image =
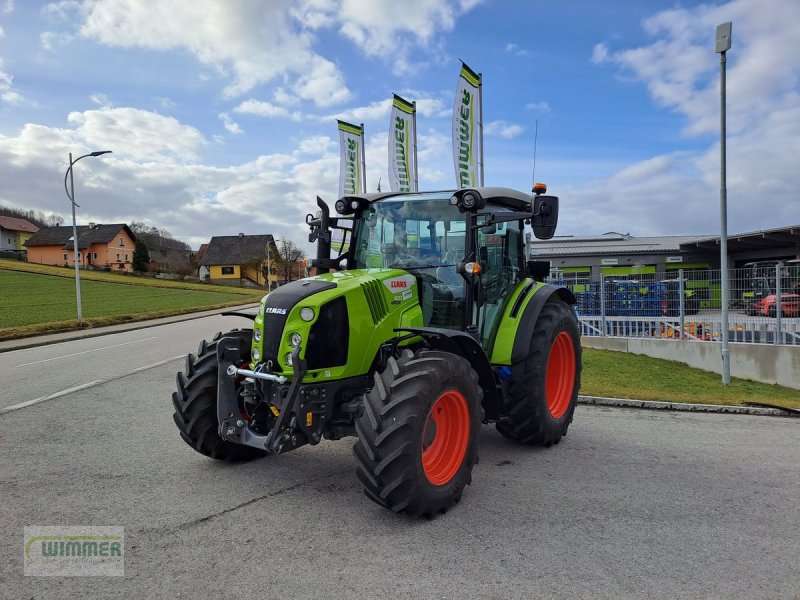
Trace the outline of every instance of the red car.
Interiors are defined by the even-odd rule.
[[[795,317],[800,316],[800,294],[781,294],[781,313],[783,317]],[[776,294],[771,294],[756,302],[754,306],[754,311],[756,315],[776,317]]]

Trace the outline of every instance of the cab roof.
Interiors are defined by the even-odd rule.
[[[488,203],[502,206],[516,211],[530,211],[532,195],[509,188],[499,187],[477,187],[475,188],[465,188],[454,190],[437,190],[421,192],[391,192],[348,195],[341,199],[348,200],[356,199],[373,203],[391,198],[398,199],[407,196],[426,194],[446,194],[450,196],[457,192],[469,189],[478,192]]]

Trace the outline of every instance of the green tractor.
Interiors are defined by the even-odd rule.
[[[263,298],[251,329],[233,330],[201,343],[197,355],[189,355],[173,396],[174,420],[184,441],[197,451],[215,459],[237,461],[290,451],[307,444],[353,436],[357,476],[369,499],[396,512],[431,517],[459,502],[477,460],[480,424],[493,422],[500,434],[518,443],[549,446],[559,442],[572,420],[580,384],[581,356],[579,324],[571,307],[576,301],[570,290],[543,283],[550,264],[526,261],[525,224],[531,224],[535,235],[546,240],[554,235],[558,214],[558,197],[544,195],[545,187],[536,185],[533,196],[504,188],[480,188],[443,192],[369,194],[343,197],[334,204],[340,217],[331,217],[328,206],[318,197],[319,213],[307,216],[311,242],[317,242],[316,275],[284,285]]]

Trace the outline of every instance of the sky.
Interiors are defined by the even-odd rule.
[[[78,223],[139,221],[166,229],[195,248],[214,235],[270,234],[307,246],[306,214],[314,211],[317,194],[332,206],[338,192],[339,158],[336,118],[366,125],[367,190],[388,189],[387,156],[390,99],[394,92],[416,102],[420,190],[453,189],[456,182],[451,149],[452,108],[461,59],[483,76],[485,184],[529,191],[533,176],[534,135],[538,125],[535,178],[561,199],[558,235],[585,235],[616,231],[637,235],[716,234],[720,226],[719,55],[714,53],[715,25],[733,21],[733,45],[727,56],[728,138],[728,230],[742,232],[800,223],[800,3],[796,0],[733,0],[726,2],[483,0],[169,0],[0,1],[0,204],[71,216],[63,180],[69,156],[110,149],[113,154],[83,160],[74,167]]]

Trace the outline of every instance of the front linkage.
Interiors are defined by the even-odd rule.
[[[221,338],[217,348],[218,369],[217,412],[220,436],[228,441],[253,447],[275,454],[294,449],[307,443],[318,443],[321,435],[315,431],[308,436],[310,423],[305,425],[306,434],[302,431],[296,415],[301,414],[300,391],[302,379],[306,372],[306,363],[299,356],[301,348],[297,346],[292,352],[293,380],[287,387],[287,377],[263,371],[252,371],[237,367],[236,362],[249,347],[243,348],[243,340],[235,338]],[[242,393],[244,397],[255,395],[255,380],[261,381],[271,404],[279,408],[277,418],[267,434],[259,434],[248,425],[249,418],[242,414],[236,384],[236,377],[245,377]]]

